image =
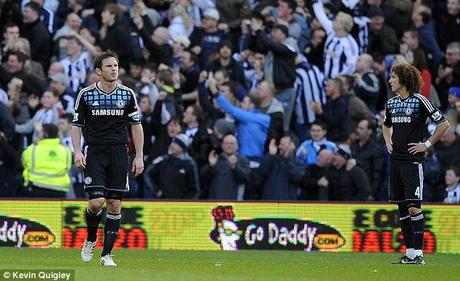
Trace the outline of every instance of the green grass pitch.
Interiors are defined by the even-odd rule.
[[[102,280],[122,281],[153,280],[239,280],[336,280],[371,281],[376,280],[395,281],[428,280],[432,281],[447,280],[460,280],[460,255],[449,255],[443,254],[425,255],[426,266],[412,265],[392,265],[391,262],[397,260],[400,254],[348,253],[336,253],[314,252],[310,253],[287,251],[245,251],[233,252],[211,251],[172,251],[140,250],[114,250],[114,259],[119,265],[115,268],[99,267],[99,260],[100,250],[96,251],[93,261],[87,264],[81,262],[79,250],[59,249],[32,249],[0,248],[0,269],[19,269],[42,270],[74,269],[76,280],[85,280],[97,281]]]

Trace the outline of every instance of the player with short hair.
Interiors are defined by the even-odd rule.
[[[89,198],[89,203],[85,214],[88,232],[81,253],[82,260],[87,263],[92,259],[97,238],[97,231],[102,215],[102,206],[107,202],[107,216],[104,231],[104,244],[100,264],[104,266],[117,266],[110,254],[117,236],[121,217],[121,203],[124,193],[129,191],[128,177],[129,173],[127,143],[128,137],[127,128],[130,124],[136,153],[131,170],[137,176],[142,173],[144,167],[143,158],[143,131],[140,119],[136,96],[133,90],[118,83],[118,57],[113,51],[106,51],[95,58],[95,71],[100,78],[99,81],[81,90],[77,97],[75,104],[75,113],[72,124],[71,134],[76,166],[85,170],[84,186]],[[80,141],[82,130],[85,141],[85,150],[81,151]]]
[[[391,154],[390,191],[390,201],[398,204],[402,232],[407,253],[399,259],[398,264],[425,264],[422,251],[424,230],[424,217],[421,208],[421,202],[423,198],[423,166],[424,152],[437,142],[449,127],[448,121],[437,108],[420,93],[423,82],[419,71],[414,67],[407,64],[402,64],[394,67],[389,81],[392,91],[399,94],[386,102],[383,134],[387,149]],[[423,140],[425,135],[427,118],[431,119],[437,126],[434,132],[424,143]]]

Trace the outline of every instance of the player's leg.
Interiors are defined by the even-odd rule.
[[[86,147],[85,152],[87,159],[86,161],[87,165],[84,171],[84,186],[89,198],[88,206],[85,212],[85,218],[87,226],[87,235],[81,251],[81,257],[84,262],[88,262],[92,259],[97,239],[97,232],[102,216],[102,208],[105,202],[105,189],[106,184],[105,179],[105,167],[107,160],[103,152],[97,147],[92,147],[90,148]]]
[[[85,213],[85,218],[87,226],[87,241],[96,242],[97,238],[97,232],[102,216],[102,208],[105,202],[105,197],[94,197],[94,193],[99,193],[99,191],[94,192],[89,192],[89,199],[88,206]]]
[[[87,208],[85,212],[85,218],[87,226],[87,236],[84,242],[81,252],[81,257],[84,262],[90,262],[93,257],[97,239],[97,233],[98,229],[102,216],[102,207],[105,202],[105,198],[93,198],[92,192],[88,192],[90,197]]]
[[[411,162],[407,164],[406,173],[406,177],[404,178],[406,189],[406,200],[411,220],[411,226],[413,234],[414,240],[414,250],[415,258],[419,264],[424,264],[422,248],[423,248],[424,226],[424,216],[421,207],[421,202],[423,198],[423,167],[421,163],[413,163]]]
[[[411,224],[410,217],[407,206],[405,202],[405,196],[403,179],[403,170],[401,161],[392,161],[391,166],[389,181],[389,195],[390,201],[398,204],[399,215],[400,219],[401,228],[403,236],[404,243],[406,247],[406,254],[401,257],[397,262],[394,262],[394,264],[405,264],[414,263],[412,253],[413,255],[413,233],[411,228]]]
[[[121,201],[125,192],[129,191],[128,178],[128,159],[127,148],[124,144],[120,146],[110,146],[110,164],[107,170],[107,217],[104,230],[104,244],[103,251],[101,255],[101,265],[108,266],[117,266],[110,255],[117,236],[120,225],[121,213]]]
[[[107,214],[106,221],[104,229],[104,241],[103,250],[101,256],[101,265],[108,266],[116,266],[116,263],[112,260],[111,254],[113,247],[118,235],[118,231],[120,226],[121,214],[121,201],[122,193],[114,192],[110,192],[107,201]]]
[[[406,247],[406,252],[405,257],[410,258],[408,259],[412,260],[415,258],[414,247],[414,239],[411,222],[411,216],[410,216],[407,204],[403,202],[399,203],[398,204],[399,216],[404,243]],[[406,258],[402,263],[410,263]]]
[[[414,250],[415,258],[418,264],[425,264],[423,256],[423,250],[422,252],[423,247],[424,231],[424,216],[421,207],[420,203],[409,203],[409,212],[411,217],[411,221],[414,239]]]

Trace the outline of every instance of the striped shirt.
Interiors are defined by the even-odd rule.
[[[326,94],[324,84],[324,75],[316,66],[306,62],[302,62],[296,66],[296,78],[295,82],[296,98],[295,111],[298,124],[309,124],[315,121],[316,116],[311,107],[311,102],[314,101],[321,104],[323,108],[326,103]]]
[[[89,52],[83,51],[77,59],[71,61],[70,56],[59,62],[64,66],[65,72],[70,79],[70,83],[69,87],[75,95],[77,94],[81,88],[81,87],[85,82],[87,73],[92,69],[92,63]]]
[[[327,16],[324,11],[323,3],[319,1],[313,4],[313,9],[316,17],[327,33],[328,37],[325,43],[324,56],[324,73],[326,78],[334,78],[339,75],[352,75],[354,72],[357,59],[359,55],[359,51],[358,46],[354,38],[349,33],[345,36],[337,36],[334,31],[332,21]]]
[[[325,62],[325,76],[328,78],[334,78],[340,75],[350,75],[354,74],[356,62],[359,55],[358,46],[356,42],[353,37],[349,34],[347,36],[341,37],[336,36],[333,34],[328,37],[325,44],[324,60]]]
[[[358,46],[359,52],[359,54],[367,53],[368,43],[368,28],[369,18],[368,18],[364,16],[356,16],[354,17],[353,18],[354,22],[358,27],[358,32],[356,40]]]
[[[446,203],[453,204],[460,204],[460,183],[454,188],[456,189],[450,189],[446,188],[445,191],[445,199]]]

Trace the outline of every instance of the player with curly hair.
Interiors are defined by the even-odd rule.
[[[423,168],[422,164],[425,151],[438,141],[449,127],[449,123],[439,110],[433,106],[431,102],[419,93],[423,84],[420,72],[414,67],[407,64],[402,64],[394,67],[389,81],[391,88],[397,95],[387,101],[385,109],[385,116],[383,130],[383,134],[387,148],[391,156],[391,167],[389,184],[390,202],[398,203],[401,227],[406,248],[406,253],[396,264],[425,264],[422,251],[424,230],[424,218],[421,206],[421,202],[423,198]],[[424,141],[427,132],[426,125],[428,117],[437,125],[433,134]]]

